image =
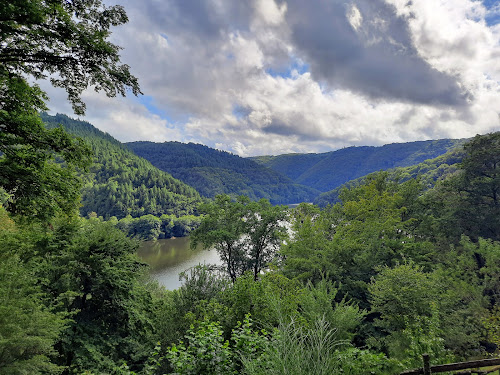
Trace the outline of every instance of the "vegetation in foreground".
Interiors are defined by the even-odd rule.
[[[136,244],[114,225],[94,218],[61,217],[45,222],[14,221],[2,208],[0,249],[2,254],[0,316],[3,341],[0,367],[5,374],[29,373],[194,374],[299,374],[303,373],[396,374],[406,368],[419,367],[422,353],[429,353],[433,364],[487,356],[495,352],[499,343],[500,249],[497,160],[500,143],[500,132],[475,138],[465,146],[466,157],[456,173],[428,190],[414,178],[398,184],[385,171],[369,177],[361,184],[341,192],[341,203],[322,209],[306,203],[293,210],[242,197],[235,201],[223,195],[199,208],[205,215],[200,227],[193,232],[193,242],[215,247],[224,262],[224,267],[199,266],[185,272],[183,287],[168,292],[146,278],[146,266],[135,257]]]

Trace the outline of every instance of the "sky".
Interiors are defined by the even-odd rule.
[[[107,5],[120,4],[125,8],[130,22],[113,29],[111,40],[122,47],[121,59],[138,79],[144,95],[112,98],[87,90],[82,97],[88,106],[84,119],[123,142],[146,140],[158,142],[175,141],[200,143],[242,156],[273,155],[295,152],[325,152],[345,147],[446,138],[463,138],[500,130],[500,0],[494,0],[114,0],[104,0]],[[50,113],[64,113],[75,118],[64,92],[41,83],[50,96]]]

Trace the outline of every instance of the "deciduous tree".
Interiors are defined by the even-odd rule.
[[[193,248],[200,244],[207,248],[213,247],[218,251],[221,258],[225,264],[228,275],[234,282],[238,276],[242,275],[245,271],[251,270],[256,280],[261,270],[266,267],[275,256],[280,245],[286,234],[285,224],[286,210],[283,206],[272,206],[267,200],[263,199],[258,202],[251,202],[248,197],[240,196],[235,202],[227,195],[221,195],[216,197],[215,201],[200,206],[200,212],[206,215],[199,226],[191,235]]]

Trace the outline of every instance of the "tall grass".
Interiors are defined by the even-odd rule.
[[[334,374],[338,367],[335,352],[341,346],[345,346],[347,342],[335,340],[335,329],[331,329],[326,319],[318,319],[312,328],[305,328],[294,321],[287,323],[280,324],[272,338],[269,342],[264,355],[257,360],[244,358],[242,360],[246,375],[277,375],[312,374],[310,375]]]

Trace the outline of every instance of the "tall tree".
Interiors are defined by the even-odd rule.
[[[73,168],[84,167],[90,163],[90,151],[82,142],[69,136],[62,129],[46,130],[39,118],[38,112],[46,109],[45,104],[46,96],[38,86],[28,84],[28,78],[42,79],[49,78],[53,85],[65,89],[76,113],[83,114],[85,107],[80,95],[90,85],[97,91],[103,91],[109,96],[124,95],[129,87],[134,94],[141,93],[136,78],[130,74],[128,66],[119,63],[119,47],[109,42],[110,28],[124,23],[128,20],[121,6],[105,7],[100,0],[80,0],[76,1],[60,0],[13,0],[0,5],[0,185],[9,195],[7,209],[15,213],[46,219],[54,215],[57,210],[67,212],[70,202],[75,208],[79,189]],[[67,168],[55,166],[53,161],[56,156],[65,161]]]
[[[206,248],[215,247],[226,266],[227,273],[233,282],[246,271],[252,271],[256,280],[259,274],[275,256],[286,234],[285,223],[287,212],[283,206],[272,206],[267,200],[263,199],[258,202],[251,202],[248,197],[240,196],[235,202],[227,195],[220,195],[212,202],[200,206],[200,212],[205,214],[200,226],[191,234],[192,241],[191,245],[195,247],[201,244]]]
[[[39,263],[36,275],[43,285],[42,290],[51,296],[51,303],[55,306],[55,310],[72,317],[55,346],[58,353],[54,360],[58,365],[65,366],[68,373],[81,373],[88,369],[99,373],[112,373],[114,368],[121,362],[125,362],[135,370],[141,368],[154,344],[152,337],[153,328],[151,325],[152,297],[141,282],[142,272],[146,267],[135,255],[137,243],[128,238],[111,224],[94,221],[75,220],[74,223],[55,225],[54,231],[48,234],[39,234],[40,238],[35,244],[29,243],[23,257],[34,259]]]
[[[478,135],[464,146],[466,155],[461,165],[463,172],[463,179],[461,189],[466,193],[465,200],[472,209],[471,215],[468,219],[472,221],[477,233],[469,233],[475,237],[479,236],[483,237],[490,238],[496,241],[500,240],[500,132],[484,135]]]

